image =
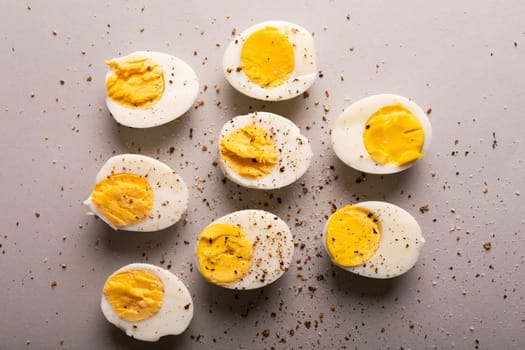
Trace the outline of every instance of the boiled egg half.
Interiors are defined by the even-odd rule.
[[[313,153],[308,139],[302,135],[300,129],[290,120],[276,114],[265,112],[256,112],[245,115],[237,116],[224,124],[220,133],[218,145],[219,151],[219,161],[220,167],[227,178],[242,186],[261,189],[275,189],[289,185],[301,177],[308,170]]]
[[[234,212],[217,219],[203,230],[199,235],[196,253],[198,269],[206,280],[216,285],[231,289],[251,289],[263,287],[277,280],[288,268],[293,257],[294,245],[291,232],[287,224],[277,216],[267,211],[251,209]]]
[[[421,249],[425,242],[420,227],[414,217],[402,208],[389,203],[378,201],[369,201],[345,206],[331,215],[325,226],[323,242],[331,260],[339,267],[362,276],[381,279],[396,277],[410,270],[418,260]]]
[[[119,269],[109,276],[105,283],[101,299],[101,310],[108,321],[124,331],[128,336],[145,341],[156,341],[161,337],[167,335],[176,335],[181,333],[188,327],[193,316],[193,304],[191,296],[187,288],[179,278],[169,271],[154,265],[142,263],[133,263]]]
[[[314,83],[317,73],[317,68],[313,37],[307,30],[296,24],[284,21],[266,21],[252,26],[234,37],[224,53],[223,62],[223,71],[228,82],[238,91],[250,97],[261,100],[271,101],[286,100],[303,93]]]
[[[356,102],[346,109],[337,119],[331,131],[331,144],[336,154],[345,164],[363,172],[375,174],[386,174],[399,172],[412,166],[418,159],[422,158],[430,145],[432,134],[431,124],[426,114],[416,103],[402,96],[391,94],[381,94],[368,97]]]
[[[187,187],[180,175],[167,165],[153,158],[135,154],[120,154],[112,157],[103,165],[96,176],[96,183],[88,199],[83,203],[91,208],[88,214],[96,215],[113,228],[128,231],[157,231],[168,227],[176,223],[187,209],[189,196]]]
[[[109,68],[105,80],[107,97],[106,101],[109,111],[117,122],[123,125],[136,128],[144,128],[157,126],[170,122],[185,113],[193,104],[198,94],[199,86],[195,72],[186,62],[169,54],[158,52],[138,51],[123,57],[115,58],[105,62]]]

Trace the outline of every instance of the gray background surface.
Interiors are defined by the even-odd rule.
[[[525,99],[525,1],[262,1],[258,2],[102,1],[27,1],[3,0],[0,15],[0,112],[1,122],[0,266],[2,273],[0,349],[153,349],[314,348],[429,349],[436,348],[525,349],[525,233],[523,227]],[[193,266],[196,237],[202,228],[219,216],[244,208],[262,208],[276,213],[290,225],[297,245],[291,269],[279,281],[259,291],[235,292],[208,285]],[[353,101],[384,91],[408,96],[430,113],[434,134],[430,152],[410,170],[390,176],[363,175],[345,166],[335,156],[329,144],[329,131],[337,115]],[[403,277],[385,281],[362,279],[333,267],[323,249],[319,235],[332,208],[363,200],[386,200],[407,209],[419,221],[427,241],[417,266]],[[112,154],[133,151],[161,159],[180,173],[190,187],[190,205],[184,221],[162,232],[147,234],[114,232],[100,221],[88,216],[82,202],[89,195],[98,169]],[[301,96],[288,102],[264,103],[241,96],[228,85],[220,70],[222,55],[234,28],[239,32],[258,21],[280,19],[295,22],[314,32],[320,76],[305,99]],[[166,126],[136,131],[116,124],[105,107],[105,60],[137,50],[164,51],[186,60],[198,73],[204,105]],[[223,123],[235,115],[261,109],[285,115],[298,124],[312,143],[315,156],[307,174],[288,188],[269,192],[244,189],[226,181],[217,166],[216,138]],[[105,320],[98,306],[103,283],[111,272],[130,262],[148,262],[169,268],[187,284],[195,302],[195,314],[189,329],[181,335],[162,338],[158,343],[146,344],[129,338]],[[427,213],[418,209],[428,204]]]

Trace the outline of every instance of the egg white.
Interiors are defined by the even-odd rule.
[[[225,51],[223,58],[223,71],[228,82],[238,91],[250,97],[260,100],[271,101],[286,100],[298,96],[311,87],[315,80],[317,75],[317,67],[313,36],[306,29],[296,24],[284,21],[267,21],[253,25],[234,37]],[[291,75],[282,85],[272,88],[264,88],[251,81],[243,71],[238,69],[241,65],[241,51],[245,41],[251,34],[259,30],[263,29],[268,26],[278,28],[280,34],[286,35],[294,50],[295,65],[294,70]]]
[[[272,135],[279,151],[279,161],[271,173],[266,176],[256,179],[241,176],[226,164],[219,152],[219,165],[225,176],[230,180],[244,187],[262,189],[277,189],[288,185],[296,181],[306,172],[310,165],[313,154],[309,140],[301,134],[300,130],[292,121],[279,115],[267,112],[255,112],[248,114],[235,117],[224,124],[220,133],[218,145],[220,145],[220,140],[233,131],[251,124],[253,124],[266,130]]]
[[[167,335],[176,335],[185,331],[189,325],[192,319],[194,310],[192,298],[186,286],[179,278],[169,271],[154,265],[142,263],[132,263],[121,268],[114,272],[108,279],[115,274],[125,271],[134,270],[141,270],[154,274],[162,281],[164,289],[164,295],[161,308],[158,313],[148,319],[135,322],[131,322],[120,318],[115,312],[103,293],[101,299],[101,308],[104,315],[108,321],[124,331],[128,336],[145,341],[156,341],[161,337]]]
[[[378,201],[368,201],[355,204],[353,206],[367,209],[375,214],[381,224],[382,234],[378,249],[372,257],[362,265],[351,267],[341,266],[334,261],[327,248],[326,243],[326,231],[328,224],[328,220],[325,226],[323,242],[326,250],[330,258],[334,264],[346,270],[362,276],[379,279],[393,278],[403,274],[410,270],[416,263],[420,255],[421,249],[425,242],[421,229],[415,218],[409,213],[403,209],[397,206],[386,202]]]
[[[375,112],[384,107],[392,105],[400,104],[414,115],[422,125],[424,133],[424,143],[421,151],[424,153],[429,149],[432,137],[432,130],[430,122],[426,114],[416,103],[402,96],[391,94],[379,94],[364,98],[350,105],[337,119],[331,131],[331,143],[334,151],[339,159],[350,167],[363,172],[374,174],[389,174],[402,171],[414,165],[415,161],[401,166],[377,164],[371,157],[365,147],[363,139],[363,131],[368,120]]]
[[[113,228],[128,231],[140,231],[144,232],[157,231],[168,227],[178,222],[182,215],[187,209],[188,205],[189,195],[188,189],[182,178],[172,169],[167,165],[153,158],[136,154],[120,154],[112,157],[103,165],[96,176],[96,184],[109,176],[116,173],[132,173],[141,176],[147,180],[153,189],[154,206],[150,215],[145,220],[131,225],[116,227],[101,213],[97,210],[96,206],[92,203],[91,196],[83,203],[90,208],[89,215],[96,215]]]
[[[122,105],[107,96],[106,100],[107,106],[111,114],[118,123],[127,126],[135,128],[147,128],[162,125],[171,121],[179,117],[191,108],[198,95],[199,85],[196,73],[187,63],[180,59],[169,54],[158,52],[137,51],[119,59],[123,59],[132,55],[140,55],[150,58],[160,65],[164,73],[165,88],[162,98],[154,105],[145,109],[133,109]],[[106,75],[106,81],[112,74],[112,69],[110,68]]]
[[[292,235],[289,227],[281,218],[269,212],[263,210],[249,209],[234,212],[217,219],[210,225],[219,224],[229,224],[237,226],[245,233],[252,244],[253,252],[253,263],[248,273],[240,280],[231,284],[220,286],[228,289],[245,290],[259,288],[266,286],[272,283],[282,276],[289,267],[293,257],[294,249],[294,244]],[[197,267],[200,268],[197,261]]]

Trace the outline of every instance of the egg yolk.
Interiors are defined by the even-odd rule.
[[[279,156],[279,152],[272,135],[263,128],[251,124],[233,131],[221,139],[219,146],[221,156],[226,165],[242,176],[255,179],[263,177],[271,173],[278,162]]]
[[[113,274],[105,284],[103,292],[107,300],[117,314],[122,319],[132,322],[142,321],[148,319],[159,312],[162,305],[164,294],[164,287],[162,281],[155,275],[149,272],[141,270],[129,270]]]
[[[149,108],[157,103],[162,98],[165,87],[164,74],[160,65],[150,58],[138,55],[133,55],[120,59],[116,59],[104,62],[113,70],[106,81],[106,87],[108,96],[114,101],[128,108],[139,109],[144,109]]]
[[[329,220],[326,229],[326,245],[329,252],[334,261],[339,265],[346,267],[351,267],[361,265],[371,258],[379,248],[381,237],[381,229],[379,221],[375,214],[364,208],[347,205],[334,213]]]
[[[251,34],[245,41],[241,51],[241,67],[244,72],[250,81],[264,88],[273,88],[282,85],[291,75],[294,69],[295,63],[294,50],[292,45],[285,34],[279,33],[278,28],[268,26],[263,29],[257,31]]]
[[[153,189],[149,183],[145,178],[135,174],[127,173],[117,173],[109,176],[96,184],[91,195],[91,200],[99,212],[103,215],[114,225],[118,227],[134,224],[144,220],[151,214],[154,204]]]
[[[202,275],[211,282],[218,285],[228,285],[242,279],[250,270],[253,260],[253,252],[252,245],[246,234],[242,231],[240,227],[229,224],[213,224],[204,229],[200,235],[197,251],[198,262]]]
[[[373,160],[379,164],[403,166],[416,160],[424,156],[421,152],[424,141],[424,132],[421,123],[409,110],[405,109],[401,104],[383,107],[376,112],[367,120],[363,134],[363,138],[365,147]]]

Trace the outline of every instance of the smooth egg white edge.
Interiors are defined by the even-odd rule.
[[[97,174],[95,180],[95,184],[105,179],[112,174],[125,172],[139,175],[147,179],[154,191],[154,206],[149,217],[142,221],[131,225],[116,227],[101,213],[96,208],[91,199],[91,194],[84,204],[89,206],[90,211],[87,215],[96,215],[115,230],[149,232],[158,231],[171,226],[178,222],[187,209],[189,200],[189,191],[182,177],[166,164],[156,159],[147,156],[136,154],[120,154],[112,157],[106,161]]]
[[[313,153],[310,142],[301,132],[298,126],[288,119],[279,115],[268,112],[256,112],[235,117],[224,124],[220,132],[218,145],[219,159],[219,165],[224,175],[230,180],[235,183],[248,188],[261,189],[278,189],[292,184],[305,174],[309,167],[313,157]],[[238,129],[251,124],[254,124],[271,132],[276,144],[279,149],[279,161],[271,173],[258,179],[251,179],[240,175],[228,166],[220,155],[220,142],[224,136]],[[274,132],[270,131],[274,128]],[[284,171],[280,170],[284,167]]]
[[[301,26],[287,21],[278,21],[267,21],[256,24],[243,31],[232,39],[225,51],[223,58],[223,72],[228,82],[238,91],[252,98],[265,101],[279,101],[291,99],[301,94],[313,85],[317,76],[317,68],[315,47],[313,37],[310,32]],[[253,82],[248,78],[243,70],[238,71],[237,68],[241,66],[241,51],[245,41],[250,35],[257,31],[265,28],[267,26],[279,28],[279,32],[284,34],[282,28],[286,28],[289,32],[292,28],[299,30],[294,34],[286,35],[293,47],[295,61],[294,70],[289,78],[281,85],[270,89],[262,87]]]
[[[137,51],[125,56],[116,58],[113,58],[117,60],[133,55],[141,55],[152,59],[161,66],[164,74],[165,88],[162,98],[154,105],[145,109],[133,109],[123,106],[106,95],[106,103],[109,110],[114,119],[120,124],[126,126],[136,128],[145,128],[159,126],[167,123],[180,117],[190,109],[194,103],[198,95],[199,89],[199,84],[197,76],[192,67],[180,58],[161,52]],[[106,74],[105,81],[114,73],[111,67]]]
[[[425,243],[421,228],[415,218],[407,211],[393,204],[380,201],[367,201],[354,204],[351,206],[367,209],[375,214],[380,221],[382,233],[379,248],[371,258],[363,264],[355,267],[348,267],[338,264],[332,257],[328,249],[326,242],[327,228],[330,217],[325,224],[323,234],[323,244],[328,255],[333,264],[345,270],[361,276],[378,279],[385,279],[397,277],[407,272],[414,267],[419,258],[422,247]]]
[[[370,156],[364,145],[363,137],[363,133],[367,120],[382,107],[399,104],[411,112],[418,120],[421,124],[424,132],[424,141],[421,153],[425,154],[429,149],[432,138],[432,130],[430,122],[425,112],[414,102],[402,96],[391,94],[379,94],[364,98],[352,104],[346,109],[342,113],[337,119],[331,131],[331,143],[334,151],[339,159],[347,165],[355,169],[366,173],[375,174],[390,174],[402,171],[413,166],[418,160],[402,166],[386,165],[377,164]]]
[[[189,325],[193,317],[194,309],[191,295],[185,284],[175,275],[171,272],[155,265],[143,263],[132,263],[121,268],[110,275],[106,281],[114,275],[120,272],[131,270],[141,270],[149,272],[161,279],[164,287],[164,295],[161,308],[158,313],[154,315],[150,318],[142,321],[132,322],[121,319],[114,311],[103,292],[101,298],[101,308],[104,315],[108,321],[122,330],[129,336],[140,340],[153,342],[159,340],[160,337],[168,335],[176,335],[185,331]]]
[[[253,249],[253,263],[248,273],[241,279],[228,285],[216,285],[227,289],[244,290],[249,290],[264,287],[274,282],[278,279],[286,272],[290,265],[293,257],[294,249],[293,237],[289,226],[280,218],[276,215],[263,210],[253,209],[247,209],[230,213],[219,218],[206,227],[216,224],[228,224],[239,226],[246,235],[252,244],[256,243]],[[200,266],[197,253],[198,245],[197,243],[196,254],[196,266],[200,272]],[[264,281],[260,280],[264,274]],[[267,227],[271,224],[271,228]]]

